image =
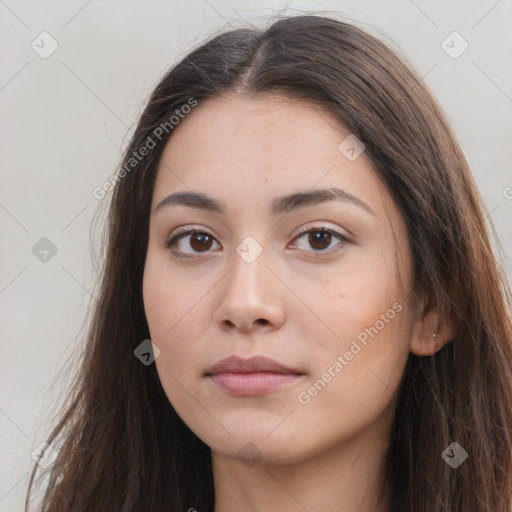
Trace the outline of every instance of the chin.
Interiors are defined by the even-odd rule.
[[[285,465],[295,463],[305,458],[305,454],[302,453],[304,445],[295,440],[289,436],[280,436],[274,433],[267,437],[267,433],[256,432],[252,431],[231,431],[233,437],[225,438],[221,440],[204,439],[204,440],[210,447],[212,451],[220,455],[240,462],[249,467],[253,467],[257,465]]]

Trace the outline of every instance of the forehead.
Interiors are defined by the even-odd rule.
[[[179,158],[174,149],[179,147],[181,151],[186,151],[189,159],[192,153],[199,158],[204,157],[207,151],[209,160],[226,162],[243,159],[265,164],[279,156],[291,160],[307,157],[307,161],[316,161],[319,153],[324,153],[327,158],[336,150],[341,135],[350,133],[330,114],[326,107],[316,104],[275,94],[266,94],[258,97],[244,97],[232,95],[215,98],[198,105],[175,129],[165,151],[174,158]]]
[[[330,187],[341,188],[367,202],[381,202],[386,195],[386,191],[363,153],[353,161],[340,150],[340,144],[352,134],[325,106],[275,94],[267,94],[258,97],[222,96],[200,104],[175,127],[162,156],[155,186],[154,205],[169,193],[179,190],[206,191],[229,202],[237,200],[253,206],[267,207],[274,197],[300,190]]]

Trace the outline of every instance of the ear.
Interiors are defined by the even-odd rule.
[[[413,354],[421,356],[427,356],[432,355],[441,349],[444,345],[452,340],[454,336],[454,325],[452,319],[448,316],[441,320],[439,313],[434,309],[425,310],[422,303],[420,311],[414,323],[410,344],[410,350]]]

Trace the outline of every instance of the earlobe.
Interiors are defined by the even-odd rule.
[[[440,323],[438,313],[432,310],[416,320],[413,331],[410,344],[410,350],[413,354],[421,356],[427,356],[432,355],[439,351],[444,345],[452,340],[453,336],[453,326],[450,318],[446,318]]]

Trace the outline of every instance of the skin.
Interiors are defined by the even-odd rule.
[[[421,315],[423,298],[412,294],[412,261],[403,218],[363,153],[352,162],[337,148],[350,132],[322,106],[270,93],[254,99],[230,94],[199,104],[175,129],[164,151],[155,184],[143,286],[144,304],[152,341],[161,351],[155,362],[166,396],[189,428],[211,448],[215,488],[215,512],[237,511],[385,511],[376,494],[383,477],[382,460],[388,446],[396,394],[409,352],[431,355],[449,339],[449,332],[432,311]],[[304,373],[297,381],[266,394],[248,397],[227,395],[203,375],[217,360],[235,354],[245,359],[256,354],[273,358]],[[280,195],[335,186],[364,201],[373,213],[347,201],[329,201],[277,215],[270,214],[271,200]],[[179,191],[203,192],[225,203],[227,212],[218,214],[176,204],[155,213],[154,209],[167,195]],[[344,355],[358,335],[379,320],[396,302],[403,308],[378,331],[338,373],[331,370],[337,358]],[[165,243],[179,226],[191,226],[214,238],[203,250],[194,235],[186,235],[170,249]],[[319,250],[297,231],[302,227],[321,232],[324,226],[349,239],[345,243],[334,235]],[[255,238],[263,252],[250,264],[235,251],[248,236]],[[299,402],[298,395],[307,391],[331,368],[330,381],[306,403]],[[171,249],[190,255],[190,259],[175,258]]]

